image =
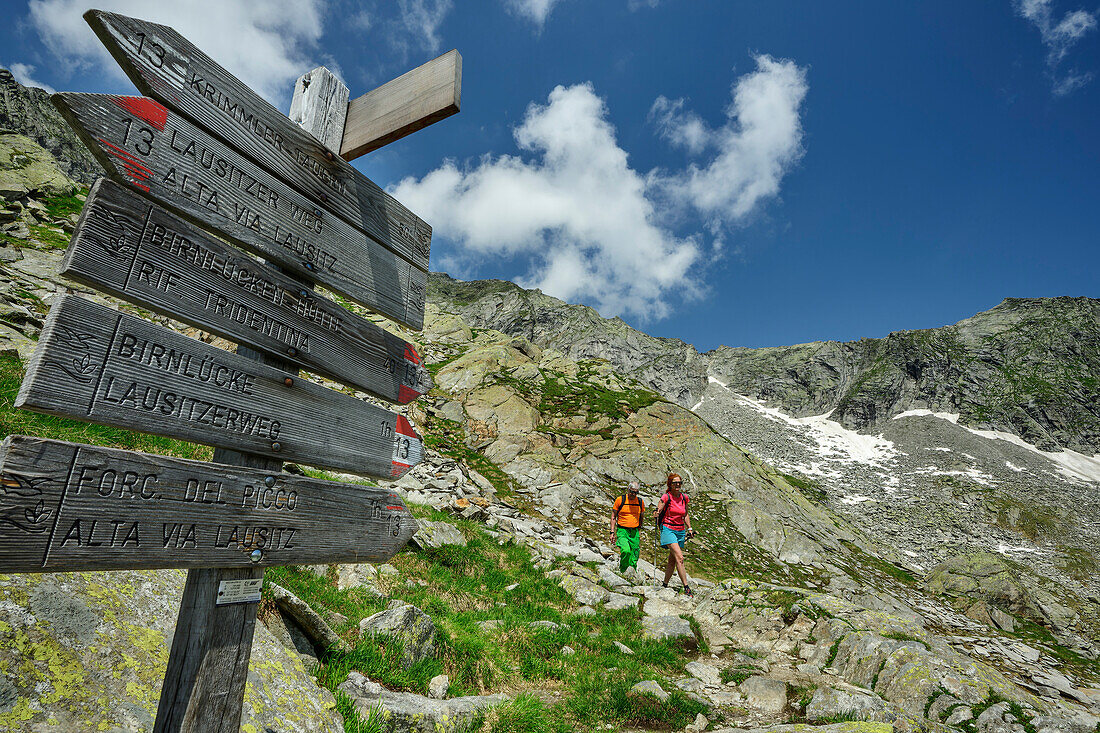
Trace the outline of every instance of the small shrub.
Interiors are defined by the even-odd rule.
[[[912,641],[921,644],[927,651],[931,651],[931,648],[927,641],[911,635],[900,632],[885,632],[882,636],[889,639],[900,641]]]
[[[743,667],[733,668],[722,668],[720,675],[721,681],[725,684],[732,682],[738,685],[756,673],[756,669]]]

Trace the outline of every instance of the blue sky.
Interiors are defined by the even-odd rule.
[[[453,47],[463,55],[462,113],[355,161],[357,166],[434,226],[432,266],[461,278],[501,277],[594,307],[655,335],[679,337],[706,351],[720,344],[754,346],[882,336],[892,330],[943,326],[995,305],[1006,296],[1100,295],[1100,125],[1100,36],[1097,7],[1064,0],[892,3],[736,2],[732,0],[530,0],[351,2],[344,0],[210,1],[103,0],[97,6],[171,25],[286,111],[295,76],[321,63],[335,69],[356,96]],[[1,1],[9,21],[0,30],[0,62],[23,80],[65,91],[132,92],[79,15],[90,3],[71,0]]]

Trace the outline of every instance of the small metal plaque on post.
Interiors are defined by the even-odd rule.
[[[219,585],[215,605],[224,605],[242,603],[258,603],[261,599],[263,578],[247,578],[243,579],[221,581]]]

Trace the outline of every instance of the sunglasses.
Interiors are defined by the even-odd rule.
[[[671,482],[671,485],[675,486],[682,485],[682,482],[678,481],[674,481],[676,482]]]

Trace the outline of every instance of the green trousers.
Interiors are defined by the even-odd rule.
[[[629,528],[617,526],[616,533],[617,541],[616,543],[620,551],[620,572],[624,572],[629,567],[636,567],[640,554],[640,547],[639,528]]]

